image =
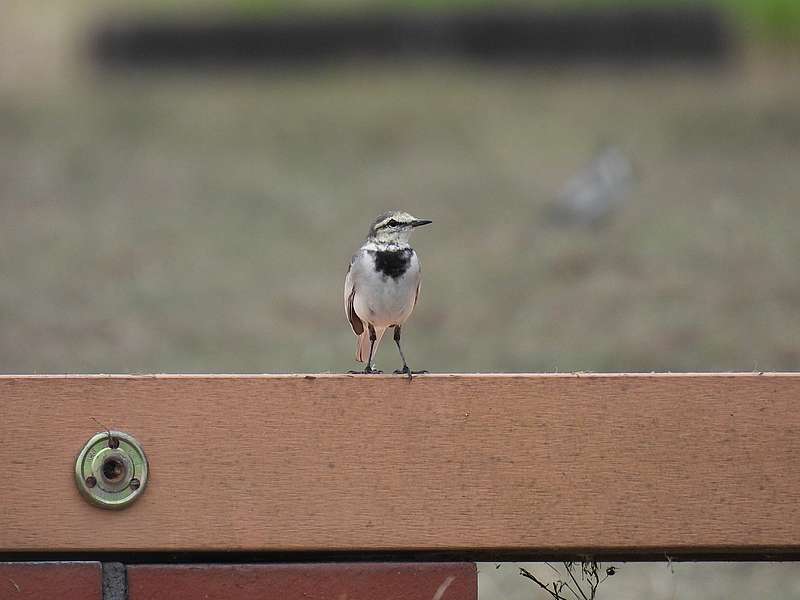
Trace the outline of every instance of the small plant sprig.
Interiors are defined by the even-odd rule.
[[[592,560],[583,561],[565,561],[563,564],[566,576],[550,563],[545,563],[559,578],[546,583],[528,570],[520,567],[520,574],[533,582],[550,595],[553,600],[595,600],[598,587],[607,579],[616,574],[616,569],[613,565],[608,567],[603,571],[602,563]]]

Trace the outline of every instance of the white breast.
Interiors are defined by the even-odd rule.
[[[354,309],[359,318],[380,328],[405,323],[413,310],[420,278],[420,266],[416,253],[412,251],[408,268],[400,277],[393,278],[376,271],[374,255],[363,249],[357,256],[352,266],[353,283],[355,288]]]

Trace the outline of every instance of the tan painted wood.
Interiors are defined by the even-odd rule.
[[[191,550],[468,550],[672,552],[800,551],[800,376],[789,374],[722,375],[441,375],[417,377],[413,382],[394,376],[138,376],[0,377],[0,551]],[[86,440],[99,429],[92,418],[138,437],[150,459],[151,481],[143,497],[129,509],[116,513],[91,507],[79,497],[72,478],[74,458]]]

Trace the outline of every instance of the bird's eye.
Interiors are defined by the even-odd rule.
[[[398,222],[396,220],[392,219],[386,224],[391,227],[395,227],[398,226]]]

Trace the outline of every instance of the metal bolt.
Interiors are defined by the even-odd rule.
[[[119,509],[128,506],[147,488],[148,470],[147,460],[141,447],[135,438],[124,432],[106,430],[96,434],[86,443],[76,459],[75,468],[75,479],[79,490],[86,500],[101,508]]]
[[[102,477],[109,482],[117,482],[122,478],[126,471],[125,466],[122,461],[116,458],[110,458],[104,462],[102,468]]]

